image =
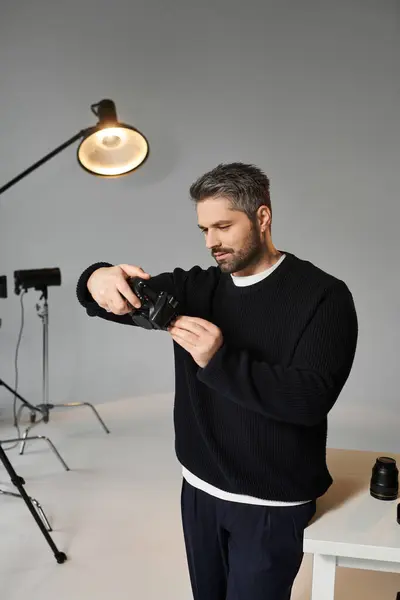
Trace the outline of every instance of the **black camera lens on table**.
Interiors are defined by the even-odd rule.
[[[370,495],[377,499],[387,501],[395,501],[398,497],[399,486],[398,469],[394,458],[382,456],[376,459],[375,465],[373,466],[370,487]]]

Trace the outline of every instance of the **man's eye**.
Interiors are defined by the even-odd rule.
[[[224,230],[229,228],[231,226],[224,226],[220,227],[220,229]]]

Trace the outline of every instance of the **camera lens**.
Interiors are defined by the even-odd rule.
[[[396,500],[398,496],[399,483],[398,478],[398,471],[395,459],[388,457],[378,457],[372,470],[372,475],[370,485],[370,492],[373,497],[380,500]]]

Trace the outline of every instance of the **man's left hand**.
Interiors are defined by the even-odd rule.
[[[206,320],[197,317],[179,316],[175,321],[168,329],[174,341],[190,353],[195,362],[203,369],[223,344],[223,338],[221,330],[214,324]]]

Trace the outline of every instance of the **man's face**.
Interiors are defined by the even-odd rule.
[[[246,214],[237,210],[232,210],[230,200],[222,198],[210,198],[197,203],[198,226],[203,231],[207,247],[211,252],[223,272],[241,275],[246,275],[251,272],[251,268],[261,260],[264,249],[258,223],[252,223]]]

